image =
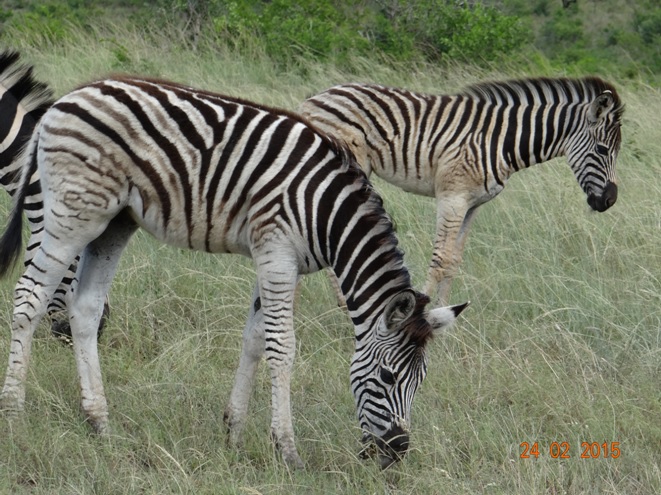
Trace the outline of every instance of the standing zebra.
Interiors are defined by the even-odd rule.
[[[51,90],[44,84],[33,79],[33,68],[21,63],[19,53],[14,51],[2,51],[0,55],[0,184],[12,197],[17,188],[20,175],[20,161],[16,159],[20,151],[30,138],[37,122],[53,102]],[[26,266],[30,263],[39,244],[43,229],[42,200],[41,190],[37,173],[30,180],[25,200],[25,210],[32,236],[31,241],[27,248],[24,261]],[[64,294],[72,288],[75,266],[64,275],[61,284],[56,291],[48,311],[52,318],[52,331],[54,335],[66,339],[71,336],[67,318],[62,316],[65,310]],[[102,319],[99,332],[103,323]]]
[[[453,96],[421,94],[399,89],[367,84],[350,84],[335,86],[303,102],[298,110],[319,128],[346,142],[367,174],[373,172],[385,180],[407,191],[436,198],[437,214],[436,238],[424,293],[431,294],[435,291],[437,300],[443,302],[448,299],[451,283],[461,262],[464,246],[471,222],[478,207],[496,196],[514,172],[559,156],[566,156],[591,208],[601,212],[613,205],[618,197],[614,168],[621,141],[620,124],[623,106],[613,86],[597,78],[589,77],[581,79],[534,79],[476,84]]]
[[[78,253],[82,253],[76,274],[79,286],[66,294],[81,389],[82,409],[94,430],[102,434],[108,430],[108,413],[98,359],[95,329],[101,317],[103,303],[122,251],[139,226],[167,244],[209,252],[242,254],[255,260],[257,278],[235,383],[225,415],[232,443],[239,442],[258,363],[265,354],[272,378],[272,434],[287,464],[297,467],[303,465],[295,446],[290,407],[290,375],[294,358],[293,296],[298,276],[331,266],[339,280],[355,329],[355,351],[349,372],[364,442],[375,443],[383,467],[397,460],[408,448],[408,429],[413,395],[426,373],[425,346],[435,333],[451,324],[465,305],[425,311],[429,298],[413,290],[388,215],[348,149],[292,114],[168,82],[137,78],[116,78],[87,84],[60,99],[45,113],[25,151],[19,190],[9,225],[0,242],[0,275],[5,273],[20,251],[21,214],[31,178],[38,168],[43,194],[44,233],[34,257],[16,286],[9,364],[0,400],[0,408],[19,412],[24,406],[25,382],[33,332],[60,280]]]

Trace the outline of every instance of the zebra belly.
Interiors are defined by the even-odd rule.
[[[155,202],[145,203],[144,198],[136,188],[131,193],[129,203],[131,215],[138,225],[160,241],[175,247],[215,253],[234,253],[250,256],[246,231],[246,214],[239,214],[230,219],[226,208],[208,213],[205,202],[198,204],[195,208],[178,205],[171,206],[171,212],[166,222],[163,206]]]
[[[387,170],[376,168],[375,173],[384,180],[402,189],[407,192],[430,197],[435,197],[435,191],[434,180],[427,174],[422,174],[418,175],[415,171],[408,171],[404,170],[394,174],[391,170]]]

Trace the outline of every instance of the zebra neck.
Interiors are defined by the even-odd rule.
[[[343,267],[337,264],[333,268],[337,277],[341,291],[345,298],[348,311],[353,323],[356,327],[357,337],[372,327],[375,319],[381,314],[384,307],[393,296],[411,287],[410,274],[403,265],[399,249],[393,249],[393,253],[371,256],[363,250],[358,252],[352,262]]]
[[[566,152],[572,124],[567,117],[575,113],[575,105],[565,102],[545,107],[523,106],[510,108],[507,129],[502,142],[492,142],[492,156],[500,147],[506,168],[505,172],[510,174],[524,168],[545,162],[557,157],[564,156]]]

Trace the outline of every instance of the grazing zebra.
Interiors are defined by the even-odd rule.
[[[24,407],[25,382],[33,332],[60,280],[78,254],[82,253],[76,274],[78,287],[66,295],[82,395],[82,409],[96,433],[108,430],[108,413],[98,360],[96,328],[120,255],[133,234],[140,226],[162,241],[179,247],[217,253],[239,253],[255,261],[257,278],[235,383],[225,415],[231,443],[239,443],[258,362],[265,355],[272,378],[272,436],[289,466],[303,465],[295,447],[290,408],[290,375],[294,357],[293,296],[298,276],[330,266],[339,279],[355,329],[355,351],[349,372],[364,442],[375,443],[382,467],[396,461],[408,448],[410,411],[414,393],[426,374],[425,346],[434,334],[452,323],[465,305],[425,310],[430,298],[413,290],[388,215],[349,150],[293,114],[165,81],[122,77],[90,83],[62,97],[45,113],[25,151],[20,186],[8,228],[0,242],[0,275],[7,271],[20,251],[21,213],[32,175],[38,168],[43,194],[44,233],[33,259],[16,285],[9,364],[0,400],[1,409],[19,412]]]
[[[15,51],[2,51],[0,55],[0,184],[12,197],[18,186],[20,164],[16,157],[29,139],[37,122],[52,103],[52,91],[44,84],[34,79],[32,67],[21,63],[19,53]],[[31,178],[25,201],[25,209],[33,239],[27,248],[24,261],[26,266],[30,263],[39,244],[43,228],[42,199],[40,186],[37,173]],[[56,291],[48,311],[52,319],[52,334],[65,340],[70,339],[70,330],[67,317],[62,315],[65,310],[64,294],[71,289],[75,272],[75,265],[64,276],[61,284]],[[104,319],[102,319],[99,333],[102,329]]]
[[[373,172],[385,180],[410,192],[436,198],[437,216],[436,238],[424,292],[431,295],[435,290],[437,302],[448,300],[451,282],[461,262],[464,246],[471,222],[478,207],[500,193],[509,177],[518,170],[565,155],[592,209],[602,212],[614,204],[618,196],[614,168],[621,141],[620,124],[623,106],[613,86],[597,78],[590,77],[581,79],[536,79],[483,83],[469,87],[459,94],[435,96],[369,84],[346,84],[333,87],[303,102],[298,110],[319,128],[346,142],[367,174]]]

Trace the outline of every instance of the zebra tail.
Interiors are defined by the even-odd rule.
[[[6,228],[0,240],[0,278],[4,277],[9,273],[21,254],[23,237],[22,233],[23,227],[23,213],[25,200],[31,180],[31,178],[37,169],[36,150],[36,145],[37,139],[32,139],[17,159],[24,161],[21,171],[21,176],[19,185],[14,196],[13,207]]]

